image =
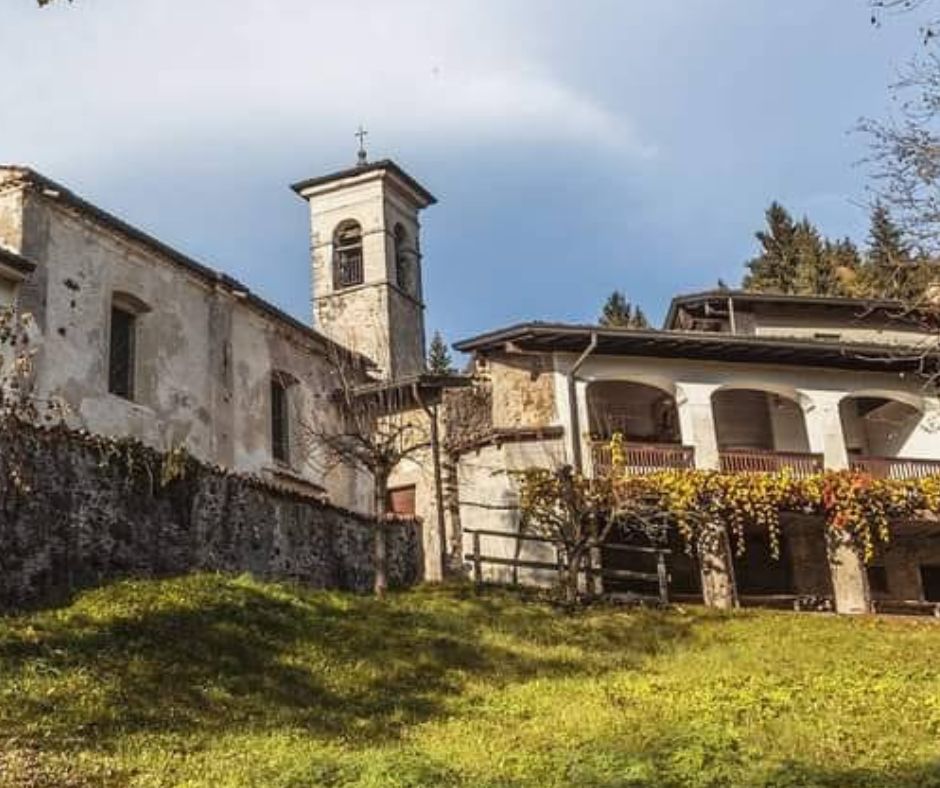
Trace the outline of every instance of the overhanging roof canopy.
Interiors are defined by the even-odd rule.
[[[482,353],[518,350],[549,353],[581,353],[589,347],[593,336],[598,342],[594,354],[606,355],[792,365],[856,370],[909,372],[932,372],[938,369],[938,346],[935,338],[926,335],[924,345],[915,347],[826,341],[813,339],[788,339],[716,333],[621,329],[582,325],[531,322],[518,324],[455,343],[457,351]]]

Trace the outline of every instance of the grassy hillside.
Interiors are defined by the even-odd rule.
[[[123,583],[86,594],[67,609],[0,620],[0,785],[29,786],[135,785],[252,786],[366,785],[370,786],[735,785],[940,785],[940,627],[931,622],[837,619],[832,617],[751,612],[728,617],[695,609],[663,613],[596,609],[574,617],[495,591],[477,597],[468,588],[429,589],[394,595],[386,602],[211,575],[168,581]]]

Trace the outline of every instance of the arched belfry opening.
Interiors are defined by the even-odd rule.
[[[341,222],[334,233],[333,244],[333,286],[335,290],[358,285],[363,283],[363,262],[362,229],[359,223],[353,219]]]
[[[426,189],[391,160],[360,162],[355,167],[295,184],[293,188],[310,206],[312,237],[313,307],[314,323],[322,333],[346,347],[370,358],[385,377],[399,379],[425,370],[425,333],[421,275],[419,213],[437,201]]]

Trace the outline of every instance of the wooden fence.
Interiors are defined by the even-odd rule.
[[[465,560],[472,562],[474,582],[480,587],[483,583],[483,564],[506,566],[516,569],[527,569],[560,572],[565,571],[564,545],[557,540],[546,537],[499,531],[478,529],[465,529],[464,533],[472,536],[472,552],[465,555]],[[654,556],[656,561],[656,573],[621,569],[605,569],[596,558],[591,560],[591,565],[584,570],[585,580],[631,580],[655,584],[658,590],[657,594],[635,594],[635,596],[655,599],[664,605],[669,603],[669,578],[666,561],[669,550],[620,544],[606,544],[594,546],[591,552],[595,556],[602,551],[619,552]],[[511,557],[485,555],[482,551],[481,536],[514,540],[517,554],[520,546],[525,543],[542,543],[554,546],[556,553],[556,561],[529,560],[515,555]]]

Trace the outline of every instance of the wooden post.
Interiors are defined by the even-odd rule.
[[[659,552],[657,555],[657,572],[659,587],[660,600],[663,605],[667,605],[669,601],[668,588],[668,576],[664,552]]]
[[[596,597],[600,597],[604,595],[602,548],[596,544],[591,547],[590,552],[589,570],[593,576],[593,583],[592,592]]]
[[[480,533],[477,531],[473,531],[473,542],[474,582],[479,589],[483,582],[482,570],[481,549]]]

